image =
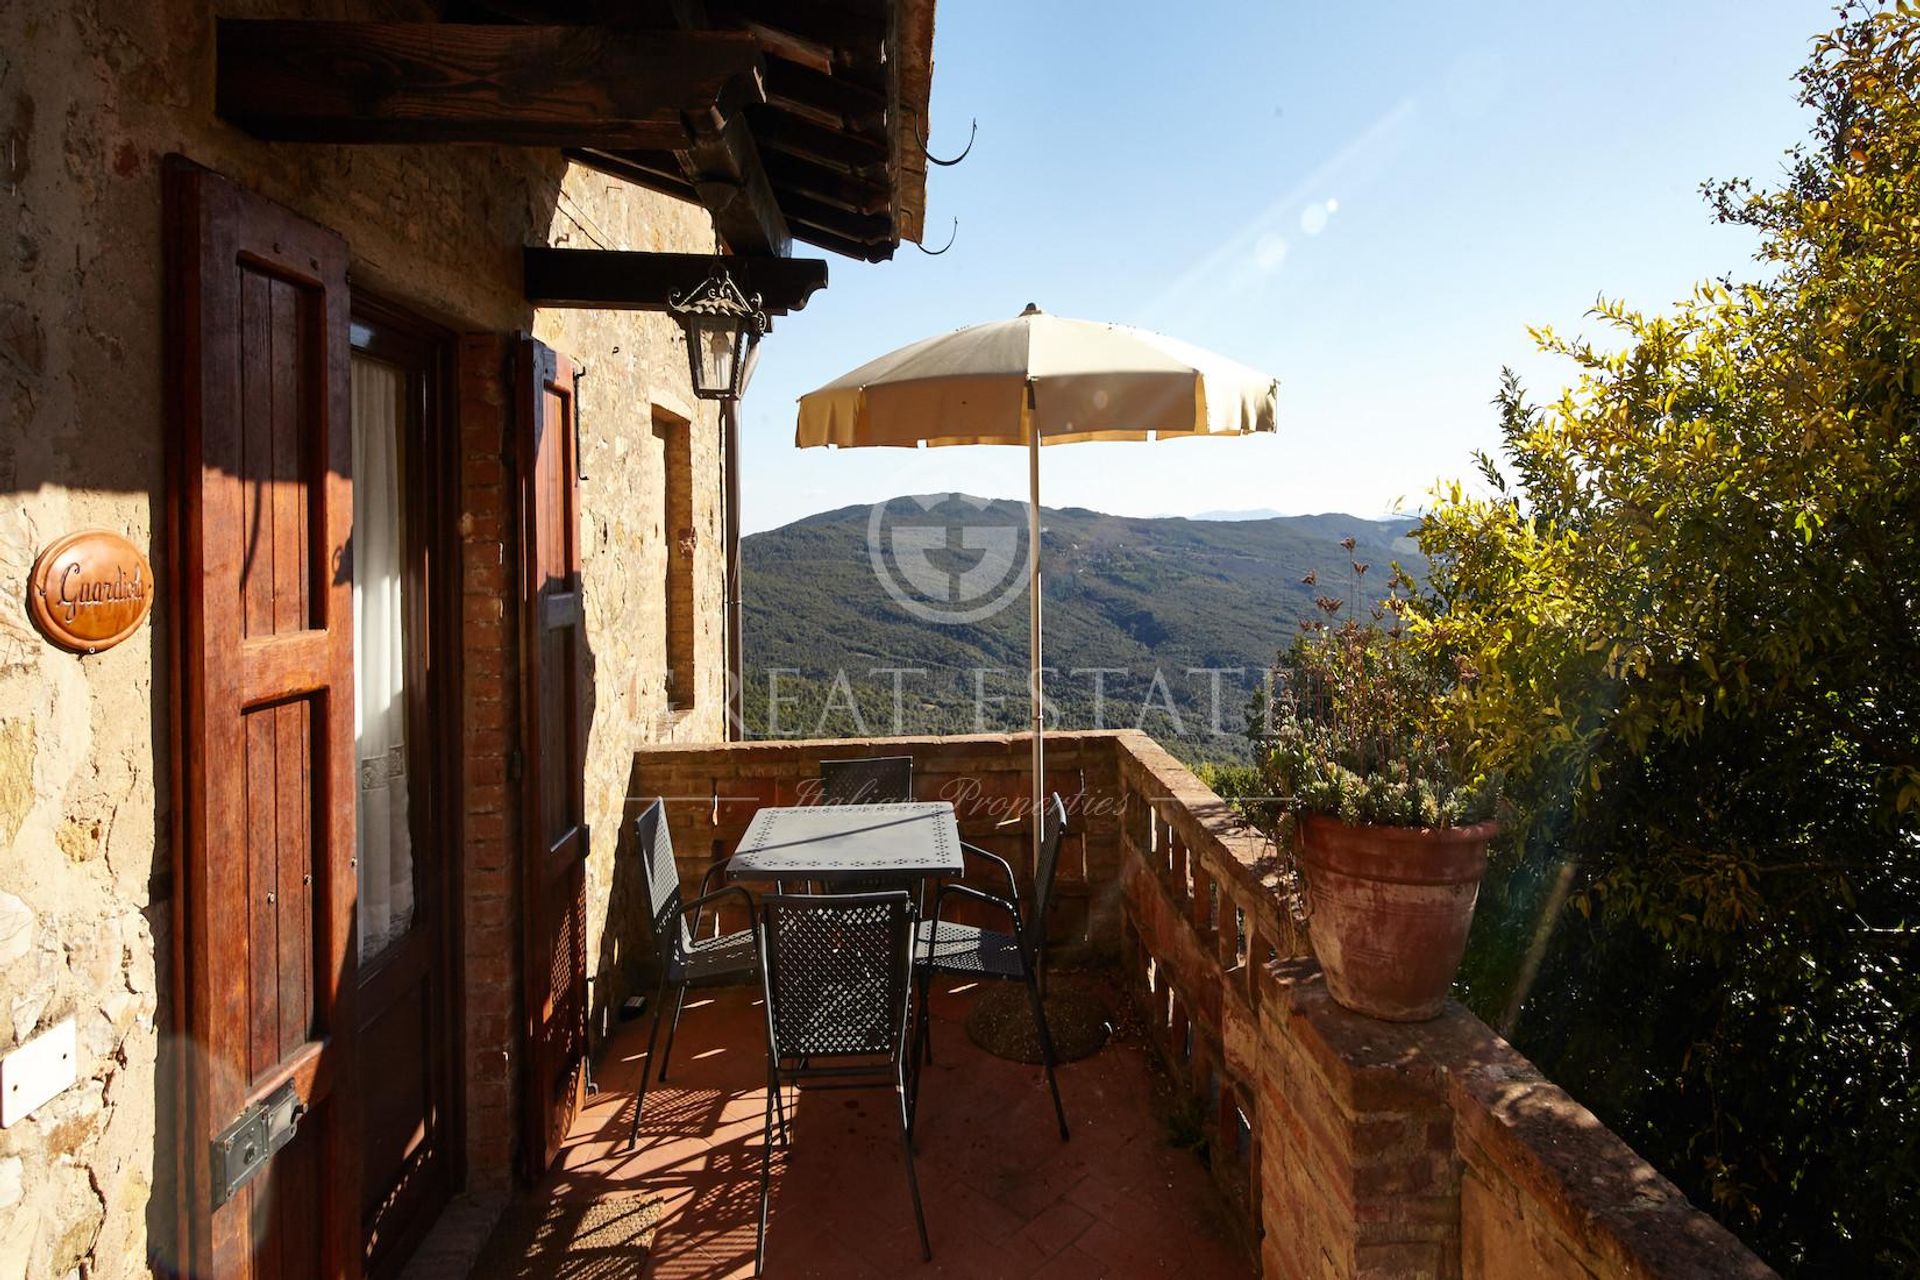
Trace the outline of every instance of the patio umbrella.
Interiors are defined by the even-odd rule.
[[[1040,498],[1040,445],[1274,432],[1278,383],[1272,378],[1223,357],[1161,335],[1126,326],[1055,317],[1031,304],[1013,320],[981,324],[917,342],[880,357],[799,398],[797,446],[914,446],[1017,444],[1029,449],[1028,567],[1033,839],[1037,867],[1044,796],[1044,755]]]

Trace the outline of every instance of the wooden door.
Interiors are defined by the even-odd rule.
[[[348,426],[348,248],[340,238],[175,156],[167,166],[170,388],[175,394],[170,462],[176,938],[183,1045],[182,1268],[200,1278],[354,1277],[360,1274],[358,1119],[353,1047],[356,903],[352,616],[350,586],[351,444]],[[275,1137],[236,1122],[261,1120],[272,1103]],[[221,1168],[255,1170],[240,1186]]]
[[[585,1079],[587,1036],[584,875],[589,840],[584,811],[586,644],[582,610],[573,368],[568,360],[529,338],[520,344],[516,368],[521,565],[524,878],[527,1130],[525,1152],[534,1175],[551,1165],[579,1105]]]

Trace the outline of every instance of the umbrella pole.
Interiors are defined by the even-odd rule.
[[[1040,871],[1040,858],[1043,841],[1045,772],[1043,675],[1040,484],[1040,435],[1038,421],[1029,421],[1029,470],[1030,492],[1029,517],[1030,660],[1030,688],[1032,749],[1030,822],[1031,828],[1031,873],[1037,877]],[[1031,921],[1033,929],[1046,929],[1045,920]],[[1044,984],[1044,974],[1037,977]]]

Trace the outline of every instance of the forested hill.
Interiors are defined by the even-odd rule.
[[[747,716],[752,733],[796,736],[1013,730],[1025,727],[1027,639],[1025,504],[943,494],[862,506],[825,512],[742,541]],[[1242,759],[1242,712],[1250,691],[1321,592],[1364,602],[1383,591],[1392,560],[1419,576],[1425,566],[1408,538],[1414,517],[1385,521],[1331,514],[1240,520],[1120,517],[1078,508],[1041,508],[1048,689],[1062,727],[1143,727],[1188,759]],[[961,607],[976,598],[985,617],[943,622]],[[1371,566],[1354,584],[1350,561]],[[1340,544],[1348,535],[1358,540],[1351,557]],[[769,691],[780,699],[770,724]],[[1318,587],[1302,581],[1317,570]]]

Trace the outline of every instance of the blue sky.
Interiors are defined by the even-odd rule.
[[[1171,5],[943,0],[936,29],[932,151],[951,156],[980,122],[972,156],[929,177],[927,242],[937,248],[959,221],[954,249],[934,258],[905,245],[892,263],[867,266],[830,255],[831,286],[769,336],[743,408],[743,524],[750,533],[828,508],[937,489],[1024,498],[1024,452],[997,448],[795,450],[794,398],[884,351],[936,332],[1015,314],[1030,300],[1058,314],[1142,324],[1221,351],[1281,379],[1280,431],[1276,437],[1076,446],[1044,453],[1044,502],[1138,515],[1255,508],[1373,514],[1419,503],[1438,479],[1467,474],[1469,450],[1496,442],[1492,398],[1502,364],[1515,366],[1539,395],[1564,383],[1566,368],[1533,352],[1527,325],[1598,334],[1584,315],[1601,292],[1650,309],[1684,295],[1700,277],[1753,273],[1749,234],[1713,225],[1697,188],[1708,177],[1776,178],[1784,149],[1806,131],[1790,77],[1833,15],[1825,0],[1608,0],[1584,4],[1219,2]]]

